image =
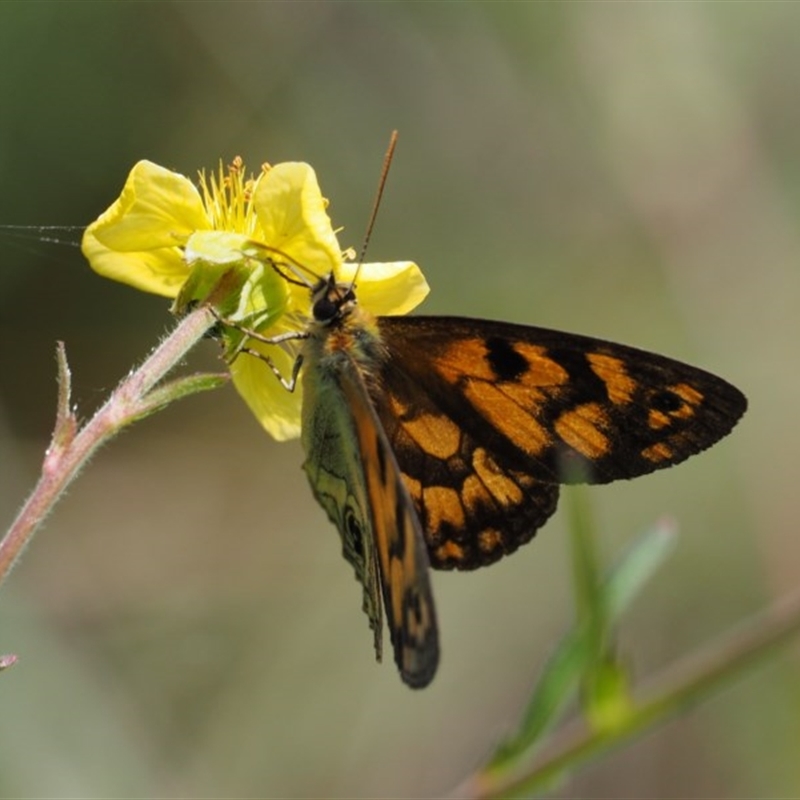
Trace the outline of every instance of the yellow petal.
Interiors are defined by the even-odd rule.
[[[259,179],[254,194],[254,203],[261,228],[264,243],[282,252],[317,277],[322,277],[337,269],[341,261],[341,250],[326,211],[326,202],[321,193],[314,170],[308,164],[296,162],[284,162],[274,166]]]
[[[279,441],[284,441],[298,437],[300,432],[302,393],[300,382],[295,388],[294,392],[290,392],[282,386],[278,379],[264,362],[253,356],[243,353],[231,364],[231,373],[235,387],[266,431]],[[250,346],[269,354],[270,358],[288,381],[291,375],[294,359],[290,354],[278,347],[267,347],[251,340]]]
[[[169,297],[175,296],[189,272],[179,248],[194,230],[208,228],[209,224],[199,193],[187,178],[147,161],[140,161],[132,169],[120,196],[98,219],[87,227],[82,240],[82,251],[93,269],[103,276],[129,284],[139,289]]]
[[[430,291],[429,286],[422,272],[415,263],[408,261],[380,263],[365,263],[361,265],[356,284],[356,294],[361,305],[374,315],[402,315],[408,313],[421,303]],[[336,272],[337,280],[345,283],[353,279],[357,265],[353,262],[347,262],[342,264]]]
[[[200,194],[188,178],[147,161],[140,161],[132,169],[120,196],[88,229],[107,248],[123,251],[144,251],[184,244],[189,235],[197,230],[209,229],[210,225]]]
[[[82,251],[93,269],[102,276],[128,284],[140,290],[168,297],[175,297],[189,273],[180,249],[176,247],[166,248],[144,252],[117,252],[101,245],[88,228],[82,239]]]

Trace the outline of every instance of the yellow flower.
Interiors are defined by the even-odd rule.
[[[134,166],[119,198],[85,230],[81,248],[95,272],[139,289],[174,299],[173,309],[179,314],[191,303],[210,302],[225,319],[267,337],[302,331],[310,314],[309,285],[333,272],[343,283],[354,278],[356,263],[345,262],[312,167],[304,163],[287,162],[264,168],[257,178],[246,178],[241,160],[236,159],[226,173],[221,166],[218,175],[200,175],[199,190],[188,178],[144,160]],[[301,386],[291,393],[284,388],[264,361],[243,352],[231,361],[233,383],[265,429],[278,440],[294,439],[300,432]],[[413,262],[361,264],[357,285],[360,304],[374,314],[406,314],[422,301],[429,290],[423,275]],[[248,340],[245,345],[267,354],[285,378],[289,377],[301,344],[291,338],[277,346]],[[245,344],[240,327],[226,327],[224,338],[229,355]]]

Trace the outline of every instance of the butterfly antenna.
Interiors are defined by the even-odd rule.
[[[362,265],[365,259],[366,253],[384,191],[390,166],[392,161],[398,137],[398,133],[395,129],[391,135],[389,144],[384,159],[381,173],[375,198],[359,256],[355,273],[351,285],[352,289],[355,285],[356,281]]]

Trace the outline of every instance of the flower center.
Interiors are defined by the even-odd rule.
[[[236,156],[227,168],[220,162],[218,173],[207,174],[204,169],[199,172],[199,186],[206,211],[213,230],[235,232],[250,237],[254,236],[258,227],[258,221],[252,199],[258,178],[247,176],[241,157]],[[260,177],[270,169],[269,164],[263,164]]]

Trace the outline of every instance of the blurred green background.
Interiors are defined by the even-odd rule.
[[[682,531],[677,551],[623,623],[619,650],[638,676],[648,676],[794,589],[800,577],[797,480],[800,313],[800,5],[749,3],[191,3],[4,2],[0,4],[0,222],[4,225],[85,225],[115,199],[132,164],[143,157],[190,175],[240,154],[254,170],[264,161],[305,160],[315,166],[343,245],[360,245],[390,131],[399,128],[400,142],[369,254],[372,260],[415,259],[434,287],[424,311],[497,317],[620,340],[687,360],[723,375],[747,393],[752,408],[731,439],[675,470],[590,492],[609,561],[660,514],[675,515]],[[334,532],[305,485],[299,446],[269,442],[231,388],[186,401],[139,425],[97,455],[35,541],[0,596],[0,651],[20,654],[20,664],[0,678],[0,796],[427,797],[448,793],[514,724],[540,665],[572,615],[564,509],[521,553],[480,573],[434,575],[444,653],[438,678],[424,693],[406,690],[391,663],[375,665],[360,594]],[[55,411],[55,340],[67,343],[79,407],[85,417],[171,324],[166,302],[93,276],[76,248],[20,238],[0,231],[0,505],[9,521],[36,477]],[[800,796],[800,685],[797,647],[690,714],[586,770],[556,791],[559,797]],[[217,351],[210,342],[193,363],[215,370]]]

